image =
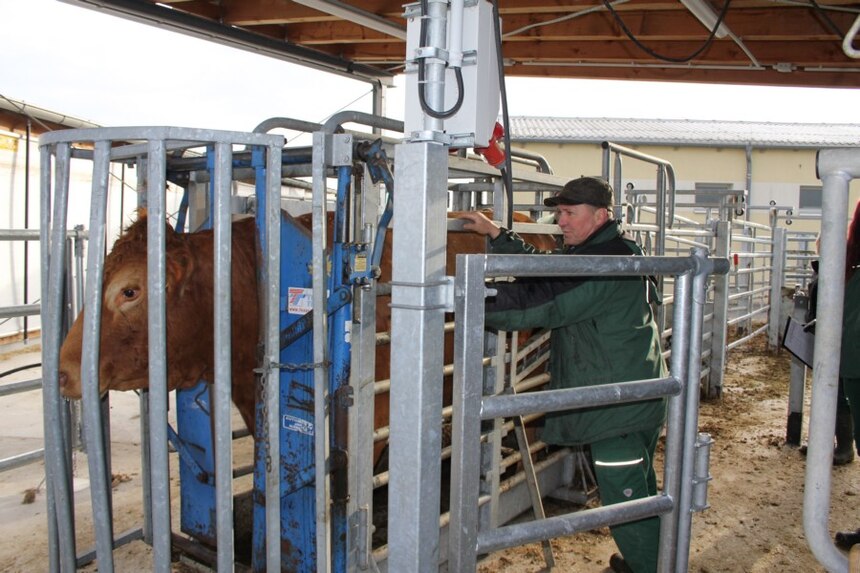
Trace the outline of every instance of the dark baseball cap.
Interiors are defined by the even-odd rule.
[[[613,191],[611,186],[602,178],[583,176],[568,182],[559,192],[553,196],[544,200],[545,206],[554,207],[560,204],[570,205],[587,204],[600,208],[611,208],[613,204]]]

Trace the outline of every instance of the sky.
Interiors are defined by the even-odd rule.
[[[319,122],[344,109],[370,112],[371,92],[368,84],[222,45],[53,0],[0,0],[0,20],[3,24],[4,49],[0,51],[0,96],[107,126],[160,125],[250,131],[263,120],[276,116]],[[506,78],[509,115],[799,122],[860,123],[859,90],[739,86],[594,80]],[[387,116],[402,120],[404,89],[400,77],[389,94]]]

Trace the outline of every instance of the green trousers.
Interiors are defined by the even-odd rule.
[[[595,442],[590,445],[601,502],[604,506],[646,497],[657,493],[656,476],[653,466],[653,459],[661,427],[652,430],[632,433]],[[625,561],[635,573],[648,573],[656,571],[660,525],[657,516],[610,527],[614,540]]]

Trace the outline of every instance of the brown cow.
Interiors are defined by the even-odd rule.
[[[214,380],[213,335],[213,232],[207,231],[187,234],[177,233],[167,225],[167,335],[168,389],[192,387],[201,379]],[[146,219],[143,213],[117,241],[105,260],[99,376],[100,392],[146,388],[148,384],[148,354],[146,268]],[[253,432],[255,412],[255,377],[258,318],[254,219],[247,218],[233,223],[232,238],[232,397],[248,428]],[[59,380],[62,394],[70,398],[81,398],[81,350],[83,322],[82,313],[76,320],[61,348]],[[453,275],[455,254],[485,252],[485,239],[472,232],[448,234],[447,272]],[[376,362],[376,380],[389,378],[390,347],[378,346]],[[377,307],[377,332],[390,329],[389,297],[380,297]],[[387,396],[380,396],[376,403],[375,428],[387,426],[389,413]],[[381,264],[381,281],[386,282],[391,278],[391,235],[389,231]],[[532,235],[525,237],[541,249],[551,249],[556,244],[550,235]],[[310,230],[310,214],[297,219]],[[446,343],[446,361],[450,361],[454,350]],[[328,229],[332,229],[333,216],[330,212]],[[518,214],[517,221],[529,220]]]
[[[214,380],[214,291],[213,232],[177,233],[167,224],[166,241],[166,275],[168,390],[195,386],[201,379]],[[147,229],[145,213],[141,212],[139,217],[116,242],[105,260],[104,269],[99,369],[100,394],[110,390],[134,390],[148,387],[148,354]],[[232,232],[232,397],[248,428],[253,428],[255,401],[253,370],[256,366],[256,345],[258,330],[255,221],[252,217],[234,222]],[[59,381],[61,393],[68,398],[81,398],[81,355],[83,328],[83,312],[76,319],[61,348]]]

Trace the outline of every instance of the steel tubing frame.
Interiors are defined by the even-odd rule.
[[[99,571],[113,571],[113,548],[118,541],[113,536],[107,457],[102,428],[98,375],[100,321],[109,162],[123,152],[110,148],[113,141],[145,141],[147,226],[149,253],[146,276],[150,286],[166,284],[165,245],[166,150],[181,142],[185,147],[216,146],[215,234],[218,239],[215,254],[215,292],[221,304],[216,304],[216,359],[215,389],[216,395],[216,454],[218,571],[233,569],[230,398],[230,180],[231,144],[267,147],[269,165],[280,164],[280,151],[284,143],[283,136],[163,127],[143,128],[104,128],[60,131],[43,135],[40,141],[42,165],[41,184],[41,228],[43,272],[44,395],[50,562],[50,571],[74,571],[76,563],[70,467],[68,461],[69,437],[63,427],[58,381],[61,336],[63,275],[71,151],[71,143],[84,142],[94,144],[90,231],[93,247],[89,250],[82,359],[83,405],[93,503],[93,515]],[[170,571],[171,541],[167,432],[166,300],[164,288],[149,288],[149,399],[141,402],[149,417],[149,433],[150,468],[142,471],[150,476],[151,491],[143,494],[152,504],[152,524],[144,524],[144,535],[153,545],[153,571]],[[280,170],[267,170],[266,190],[272,200],[266,202],[265,217],[268,234],[267,268],[279,268],[279,214]],[[278,348],[278,324],[267,324],[266,364],[276,364]],[[267,315],[278,316],[278,273],[262,282],[275,292],[266,292]],[[266,519],[279,523],[279,499],[276,495]],[[280,529],[268,543],[280,560]],[[269,380],[277,380],[277,370],[271,366]],[[277,410],[268,410],[277,429]],[[53,182],[50,168],[53,164],[57,172]],[[123,539],[139,538],[134,534]]]
[[[448,567],[456,571],[475,571],[477,554],[569,533],[584,528],[613,524],[653,515],[661,515],[660,571],[682,571],[686,569],[689,551],[695,443],[697,435],[700,362],[706,283],[709,274],[728,272],[728,260],[706,257],[704,250],[697,250],[688,258],[651,257],[646,260],[630,257],[545,257],[513,255],[459,255],[455,291],[455,311],[460,319],[455,334],[455,374],[452,447],[451,512],[448,546]],[[512,396],[484,396],[481,388],[483,345],[485,278],[495,276],[597,275],[626,276],[661,274],[675,275],[674,340],[670,378],[609,385],[584,389],[537,392]],[[485,531],[479,531],[478,506],[480,471],[480,419],[519,414],[536,409],[552,410],[606,403],[647,399],[659,395],[670,396],[663,494],[634,502]]]
[[[818,300],[813,366],[813,378],[803,508],[804,532],[809,546],[818,561],[829,571],[848,571],[848,561],[845,555],[836,548],[830,538],[828,524],[830,509],[831,475],[833,448],[832,442],[836,413],[836,396],[838,383],[844,297],[844,280],[849,183],[860,176],[860,149],[829,149],[818,151],[817,174],[823,185],[822,199],[821,254],[819,269]]]

